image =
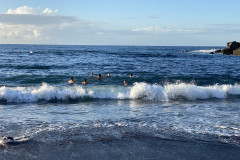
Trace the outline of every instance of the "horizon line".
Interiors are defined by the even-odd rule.
[[[30,44],[24,43],[9,43],[3,44],[5,43],[0,43],[0,45],[52,45],[59,46],[57,45],[66,46],[114,46],[119,47],[117,46],[127,47],[131,47],[129,46],[134,47],[224,47],[226,46],[212,45],[213,46],[209,45],[114,45],[112,44],[113,45],[108,44],[110,45],[104,44],[105,45],[101,44],[39,44],[41,43],[37,44],[32,44],[28,43]]]

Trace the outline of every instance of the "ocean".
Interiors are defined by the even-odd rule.
[[[91,46],[69,45],[8,45],[0,45],[0,136],[1,140],[0,157],[4,159],[47,159],[52,156],[48,151],[52,150],[56,157],[61,160],[61,153],[65,153],[69,159],[75,158],[90,159],[134,159],[132,154],[125,154],[129,150],[138,155],[143,155],[138,159],[159,159],[159,149],[165,143],[172,143],[180,148],[190,144],[194,146],[204,145],[201,149],[214,144],[225,148],[234,148],[229,152],[229,159],[236,159],[240,152],[240,56],[223,55],[218,53],[209,54],[225,47],[157,46]],[[73,76],[75,83],[69,85],[67,81]],[[13,137],[12,141],[5,142],[4,137]],[[82,85],[82,81],[86,78],[88,85]],[[97,79],[98,74],[102,75],[101,80]],[[77,147],[84,151],[79,154]],[[126,80],[128,85],[124,85],[123,80]],[[149,157],[148,153],[152,153],[153,157]],[[195,156],[183,158],[190,159]],[[202,154],[197,157],[203,156],[209,156]],[[232,150],[237,151],[230,154]],[[132,73],[133,77],[128,76]],[[107,76],[108,72],[111,76]]]

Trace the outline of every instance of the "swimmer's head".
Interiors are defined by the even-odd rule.
[[[98,76],[96,78],[99,80],[101,80],[101,74],[98,74]]]
[[[68,82],[68,83],[73,84],[74,82],[74,80],[72,76],[69,81]]]
[[[127,82],[128,81],[124,80],[124,85],[127,86]]]
[[[87,85],[87,82],[86,77],[82,83],[83,85]]]

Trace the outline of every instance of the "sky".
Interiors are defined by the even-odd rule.
[[[51,44],[74,45],[122,45],[167,46],[226,46],[226,42],[233,41],[239,41],[240,33],[240,23],[239,18],[240,12],[239,8],[240,4],[240,0],[145,0],[53,0],[0,0],[0,44]]]

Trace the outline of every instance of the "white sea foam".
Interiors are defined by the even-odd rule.
[[[23,136],[19,136],[21,137],[13,137],[15,138],[11,137],[1,137],[0,140],[0,146],[4,147],[11,144],[18,144],[23,143],[28,141],[29,139]]]
[[[73,99],[77,98],[82,97],[87,94],[86,93],[85,90],[81,87],[80,86],[76,86],[67,88],[60,88],[48,85],[47,83],[43,83],[40,87],[6,87],[4,86],[0,88],[0,99],[9,102],[36,102],[40,100],[45,100],[47,101],[55,99],[60,100],[66,100],[70,98]]]
[[[218,49],[209,49],[205,50],[196,50],[190,52],[199,53],[209,53],[214,52]]]
[[[105,92],[95,92],[94,96],[93,94],[92,96],[96,98],[105,97],[103,98],[122,99],[143,99],[147,100],[166,101],[173,100],[179,98],[183,98],[187,100],[191,100],[206,99],[215,98],[222,99],[227,98],[228,95],[240,95],[240,85],[237,84],[233,85],[224,85],[202,86],[198,86],[194,84],[178,83],[180,84],[168,84],[163,86],[155,84],[151,85],[143,82],[139,83],[134,83],[133,87],[126,88],[112,89],[106,88]]]
[[[146,99],[153,100],[158,100],[158,101],[175,99],[179,97],[186,98],[184,99],[191,100],[203,99],[214,98],[226,98],[228,90],[231,88],[235,88],[234,87],[223,85],[224,86],[219,85],[203,87],[201,86],[197,86],[193,84],[187,84],[183,83],[177,84],[169,84],[164,86],[164,87],[157,85],[151,85],[144,83],[137,83],[131,88],[130,97],[132,98],[136,98],[145,97]]]
[[[86,97],[90,97],[94,99],[139,99],[159,101],[166,101],[175,100],[180,98],[188,100],[208,99],[213,98],[223,99],[228,97],[230,95],[240,95],[240,85],[237,84],[233,85],[222,85],[202,86],[198,86],[194,84],[179,83],[177,84],[167,84],[163,86],[155,84],[150,84],[144,82],[136,83],[132,86],[124,87],[126,86],[92,86],[84,87],[77,85],[70,86],[66,87],[61,87],[51,86],[44,82],[40,87],[0,87],[0,100],[7,102],[26,102],[49,101],[53,100],[60,101],[66,101],[72,99],[82,99]]]
[[[149,100],[153,100],[156,99],[161,101],[162,100],[167,100],[167,97],[164,91],[165,90],[164,87],[163,87],[159,85],[152,85],[142,82],[140,83],[134,83],[134,86],[131,88],[129,97],[132,99],[143,98],[145,98]]]

